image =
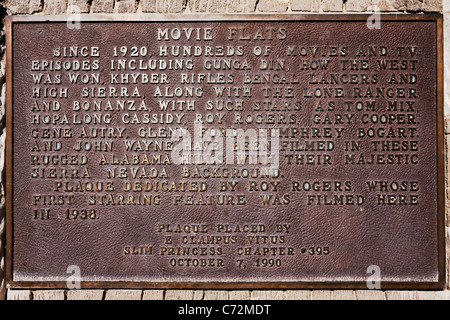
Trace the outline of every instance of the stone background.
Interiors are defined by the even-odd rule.
[[[444,13],[445,56],[450,58],[450,0],[28,0],[0,0],[0,18],[6,15],[24,14],[29,15],[74,13],[76,9],[83,14],[100,13],[250,13],[266,12],[287,13],[361,13],[374,11],[374,4],[383,12],[417,13],[438,12]],[[413,291],[351,290],[255,290],[251,291],[215,290],[10,290],[5,287],[4,274],[5,263],[4,250],[5,241],[4,196],[4,183],[5,178],[3,157],[5,137],[4,126],[5,92],[4,30],[2,28],[0,36],[0,183],[0,299],[22,300],[67,299],[104,299],[108,300],[119,299],[165,299],[169,300],[178,299],[196,300],[229,299],[334,299],[445,299],[450,298],[450,281],[447,281],[447,291]],[[446,117],[445,134],[446,146],[450,144],[450,76],[450,65],[444,60],[445,72],[445,113]],[[450,250],[450,225],[446,216],[447,256]],[[446,188],[446,213],[450,205],[450,188]],[[450,158],[446,155],[446,168],[450,163]],[[450,264],[447,257],[447,269]]]

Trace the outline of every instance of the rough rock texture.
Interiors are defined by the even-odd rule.
[[[33,299],[34,300],[64,300],[65,298],[65,291],[63,290],[39,290],[35,291],[32,291]]]
[[[417,0],[406,0],[406,6],[407,10],[412,11],[436,12],[439,12],[442,8],[442,1],[440,0],[421,0],[423,1]]]
[[[89,13],[90,9],[90,4],[88,0],[69,0],[68,2],[67,13]]]
[[[352,12],[375,11],[388,11],[409,11],[413,12],[417,11],[432,12],[437,12],[441,11],[442,7],[442,1],[438,0],[348,0],[345,4],[346,11]]]
[[[402,11],[406,10],[406,5],[405,0],[381,0],[377,1],[369,0],[348,0],[345,5],[346,10],[350,12],[360,12],[368,10],[373,11]]]
[[[311,292],[311,300],[332,300],[332,291],[328,290],[316,290]]]
[[[239,13],[245,13],[254,12],[256,9],[257,0],[230,0],[227,2],[228,6],[228,12]]]
[[[46,0],[44,7],[44,14],[53,15],[63,14],[66,13],[67,9],[67,4],[68,4],[67,0]]]
[[[152,13],[180,13],[184,11],[186,7],[186,0],[164,0],[160,1],[156,0],[142,0],[140,1],[142,12],[147,13],[147,12]]]
[[[31,5],[31,4],[36,2],[37,1],[33,1],[27,2],[29,1],[15,0],[7,0],[6,5],[8,13],[9,14],[32,14],[33,12],[34,11],[30,11]]]
[[[8,290],[7,295],[7,299],[10,300],[32,300],[32,294],[30,290]]]
[[[113,0],[94,0],[92,1],[91,12],[94,13],[113,13],[114,11],[114,7],[115,1]]]
[[[438,12],[442,10],[442,2],[439,0],[349,0],[345,1],[325,0],[291,0],[290,6],[292,11],[321,12],[339,12],[343,11],[352,12],[369,12],[373,11],[390,12]],[[281,10],[281,5],[279,10]]]
[[[142,300],[164,300],[164,290],[145,290],[143,294]]]
[[[116,0],[115,5],[115,13],[135,13],[137,10],[137,4],[135,0]]]
[[[254,12],[256,8],[257,0],[230,0],[226,1],[220,0],[189,0],[187,6],[191,13],[203,13],[207,12],[214,13],[239,13]]]
[[[141,300],[142,298],[142,290],[106,290],[105,300]]]
[[[270,291],[266,290],[240,291],[227,291],[171,290],[115,290],[38,290],[34,291],[26,290],[8,290],[7,297],[8,300],[97,300],[101,299],[110,300],[214,300],[325,300],[442,300],[450,298],[449,291],[385,291],[363,290],[351,291],[353,290],[314,290],[316,291],[302,290]]]
[[[66,293],[66,299],[69,300],[102,300],[104,297],[104,290],[68,290]]]
[[[165,295],[165,299],[168,300],[202,300],[204,296],[204,292],[203,291],[195,290],[167,290]]]

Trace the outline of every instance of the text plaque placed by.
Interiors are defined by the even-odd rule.
[[[378,288],[442,288],[444,279],[443,196],[442,26],[441,15],[380,15],[381,21],[365,15],[210,15],[201,20],[196,16],[93,16],[83,16],[81,23],[72,17],[14,17],[7,20],[7,191],[8,279],[11,287],[65,287],[81,282],[81,287],[240,288]]]

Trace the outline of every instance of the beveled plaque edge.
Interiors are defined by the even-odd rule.
[[[413,282],[409,281],[381,282],[381,290],[391,289],[404,290],[443,290],[446,286],[445,224],[445,180],[444,117],[443,108],[444,104],[443,15],[439,13],[413,14],[403,13],[378,13],[382,21],[432,21],[436,23],[437,65],[436,75],[437,79],[437,133],[437,186],[438,258],[437,281]],[[64,22],[74,15],[16,15],[5,17],[6,41],[6,141],[5,154],[6,188],[5,193],[6,205],[6,283],[8,288],[21,289],[67,289],[67,281],[14,281],[13,276],[13,180],[13,127],[12,111],[13,105],[12,62],[12,27],[16,23]],[[373,13],[362,14],[358,13],[323,13],[281,14],[267,13],[247,14],[150,14],[81,14],[81,22],[148,22],[159,21],[163,22],[178,21],[200,22],[213,21],[342,21],[366,21]],[[365,281],[339,281],[253,282],[232,281],[228,282],[140,282],[118,281],[82,281],[80,289],[233,289],[241,290],[250,289],[368,289]]]

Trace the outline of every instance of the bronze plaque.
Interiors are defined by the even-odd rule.
[[[371,16],[365,15],[265,15],[173,16],[138,16],[131,22],[129,16],[83,16],[80,24],[75,17],[17,17],[7,20],[8,41],[7,178],[9,284],[15,287],[65,287],[78,283],[82,287],[241,288],[441,288],[444,282],[443,207],[442,19],[440,15]]]

